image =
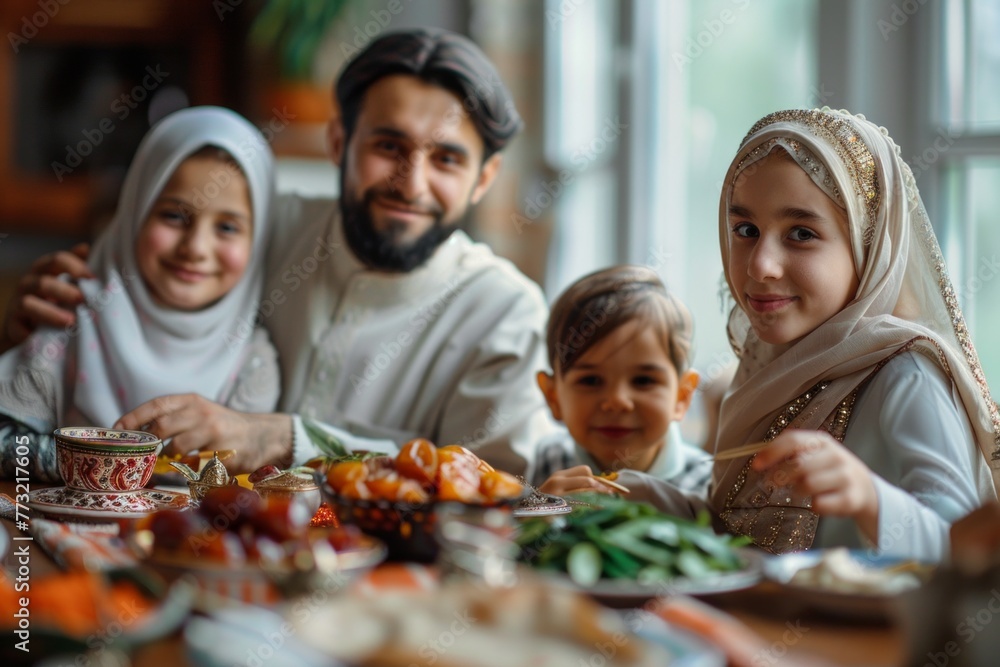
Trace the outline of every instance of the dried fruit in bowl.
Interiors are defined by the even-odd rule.
[[[369,477],[365,483],[367,488],[371,493],[373,497],[394,499],[399,497],[399,488],[404,478],[401,473],[391,469],[389,470],[381,471]]]
[[[296,550],[307,549],[317,535],[327,536],[331,528],[310,528],[311,515],[303,505],[288,498],[274,497],[264,500],[254,492],[235,485],[210,490],[196,512],[160,511],[152,514],[136,525],[137,531],[149,535],[139,549],[170,562],[205,562],[220,565],[238,565],[281,561]],[[351,540],[341,539],[345,544]]]
[[[399,501],[411,504],[421,504],[429,502],[431,498],[430,492],[415,480],[409,479],[405,479],[401,481],[396,498]]]
[[[465,447],[453,444],[436,450],[430,441],[419,439],[405,443],[397,457],[378,456],[362,460],[341,461],[330,467],[321,491],[343,526],[353,525],[385,542],[391,559],[433,562],[439,548],[434,535],[438,502],[459,502],[471,505],[493,507],[512,506],[524,492],[523,487],[513,476],[493,469]]]
[[[342,493],[344,488],[350,484],[359,481],[363,482],[367,475],[367,471],[362,461],[358,460],[353,460],[349,461],[344,461],[331,465],[327,472],[327,480],[331,487],[339,493]]]
[[[378,456],[338,461],[329,467],[326,474],[327,483],[340,497],[353,500],[379,500],[417,504],[437,500],[481,504],[515,498],[523,493],[523,486],[511,475],[495,470],[468,449],[458,444],[437,448],[427,439],[414,439],[404,444],[396,457]]]
[[[418,438],[405,443],[396,458],[396,467],[400,474],[424,484],[428,484],[434,481],[436,476],[439,462],[438,450],[429,440]]]
[[[256,514],[261,508],[262,503],[259,495],[255,492],[235,484],[229,484],[224,486],[214,487],[207,491],[201,501],[199,511],[210,523],[218,529],[225,529],[229,527],[237,529],[245,523],[253,521]]]
[[[463,460],[478,468],[479,464],[482,463],[481,459],[470,450],[463,446],[454,444],[441,447],[438,451],[439,458],[442,462],[446,461]]]
[[[483,474],[480,481],[480,492],[487,498],[493,500],[508,498],[515,498],[522,494],[524,489],[523,485],[511,474],[501,471],[492,470]]]

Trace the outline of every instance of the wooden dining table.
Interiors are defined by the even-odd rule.
[[[753,658],[751,665],[850,665],[895,666],[904,664],[906,657],[906,643],[902,629],[897,622],[874,623],[833,618],[798,608],[786,599],[787,594],[780,585],[765,581],[743,590],[704,596],[699,598],[744,625],[762,640],[761,648]],[[180,631],[139,647],[130,655],[133,667],[169,665],[190,665]],[[13,540],[3,561],[9,572],[17,571],[17,547],[30,545],[31,578],[42,577],[59,570],[55,562],[40,546],[27,540],[27,533],[19,529],[11,519],[2,519],[0,525]],[[13,496],[15,492],[14,482],[0,481],[0,492]]]

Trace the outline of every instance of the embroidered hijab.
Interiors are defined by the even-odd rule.
[[[263,281],[262,251],[273,191],[273,157],[261,133],[240,115],[219,107],[198,107],[181,110],[161,120],[145,135],[127,172],[114,218],[95,243],[88,263],[96,278],[79,283],[87,303],[77,309],[77,325],[65,330],[41,330],[0,358],[0,410],[44,433],[68,418],[85,420],[91,425],[110,427],[119,417],[152,398],[191,391],[213,400],[223,400],[238,371],[250,336],[239,335],[241,321],[251,326]],[[247,181],[253,216],[252,258],[239,282],[216,303],[197,311],[180,311],[156,304],[139,274],[134,251],[136,239],[150,209],[178,166],[194,152],[209,145],[224,149],[234,158]],[[194,197],[211,198],[223,180],[236,177],[236,170],[222,163]]]
[[[1000,467],[1000,416],[989,390],[912,173],[887,131],[858,116],[825,108],[821,110],[790,110],[770,114],[756,123],[745,138],[726,175],[720,203],[720,240],[727,280],[732,290],[732,278],[728,272],[731,237],[728,212],[736,177],[780,146],[830,198],[847,211],[853,256],[860,283],[855,297],[845,308],[798,341],[780,346],[764,343],[755,334],[744,311],[734,306],[729,321],[729,339],[740,361],[734,382],[722,405],[716,449],[723,450],[774,437],[786,427],[827,430],[842,440],[856,388],[883,362],[903,348],[923,351],[936,360],[953,382],[967,414],[979,448],[997,484]],[[747,457],[715,464],[712,506],[731,531],[747,534],[779,551],[810,546],[818,523],[808,498],[794,497],[786,489],[776,488],[750,469]]]

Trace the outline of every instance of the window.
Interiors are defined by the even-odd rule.
[[[816,1],[782,0],[756,5],[730,0],[712,0],[688,3],[667,3],[673,15],[666,18],[687,27],[681,34],[663,40],[661,87],[671,86],[684,101],[656,120],[673,126],[674,145],[669,141],[658,150],[656,181],[676,194],[656,207],[661,213],[649,222],[664,230],[646,256],[634,256],[630,260],[652,263],[692,310],[696,325],[696,363],[707,380],[735,360],[725,335],[725,317],[719,299],[722,276],[718,229],[719,201],[724,174],[740,143],[754,121],[777,109],[818,106],[826,103],[818,81]]]
[[[546,74],[544,156],[549,177],[541,179],[524,198],[537,210],[526,209],[524,214],[533,219],[550,206],[554,209],[555,234],[547,269],[549,293],[553,296],[584,273],[618,262],[616,230],[616,171],[620,163],[622,131],[617,122],[616,28],[618,15],[617,3],[604,0],[575,5],[570,12],[557,0],[548,0],[546,5],[545,58]]]
[[[613,147],[581,171],[556,208],[556,234],[547,287],[550,297],[585,272],[617,261],[652,265],[691,308],[696,321],[696,367],[710,380],[732,362],[719,297],[722,271],[718,248],[718,200],[726,167],[749,125],[767,113],[783,108],[829,106],[861,113],[890,129],[914,172],[943,249],[988,379],[1000,392],[1000,346],[991,344],[1000,326],[996,297],[1000,284],[1000,187],[1000,0],[945,0],[941,2],[845,3],[840,0],[698,0],[566,3],[549,0],[547,10],[576,9],[546,29],[546,130],[554,145],[547,151],[553,170],[564,164],[571,152],[594,137],[605,114],[620,117],[625,128]]]
[[[939,108],[946,132],[940,134],[939,149],[921,156],[924,165],[913,165],[915,171],[922,166],[935,171],[941,185],[938,209],[942,214],[942,244],[961,303],[987,378],[995,395],[1000,387],[1000,347],[994,344],[1000,321],[996,295],[1000,285],[1000,229],[995,221],[1000,207],[1000,84],[1000,42],[995,38],[1000,24],[1000,4],[994,0],[949,0],[941,9],[944,16],[940,58],[942,62],[940,88],[948,93],[942,97]]]
[[[553,174],[568,168],[574,180],[555,204],[556,235],[549,263],[547,291],[551,298],[584,273],[618,262],[651,265],[692,310],[697,332],[696,364],[704,377],[722,373],[733,357],[727,341],[719,294],[722,270],[718,245],[718,204],[722,177],[742,137],[756,119],[775,109],[827,104],[817,73],[817,0],[781,0],[753,5],[746,0],[702,0],[698,2],[643,0],[628,3],[596,0],[579,5],[546,28],[546,157]],[[555,16],[566,4],[549,0],[546,15]]]

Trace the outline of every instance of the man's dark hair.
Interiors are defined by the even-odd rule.
[[[369,87],[383,77],[399,74],[411,75],[448,90],[461,99],[463,112],[468,115],[484,142],[484,160],[504,147],[523,125],[512,98],[494,66],[480,48],[464,36],[438,29],[420,28],[387,34],[374,41],[347,64],[336,83],[335,94],[339,104],[346,138],[352,136],[363,97]]]

